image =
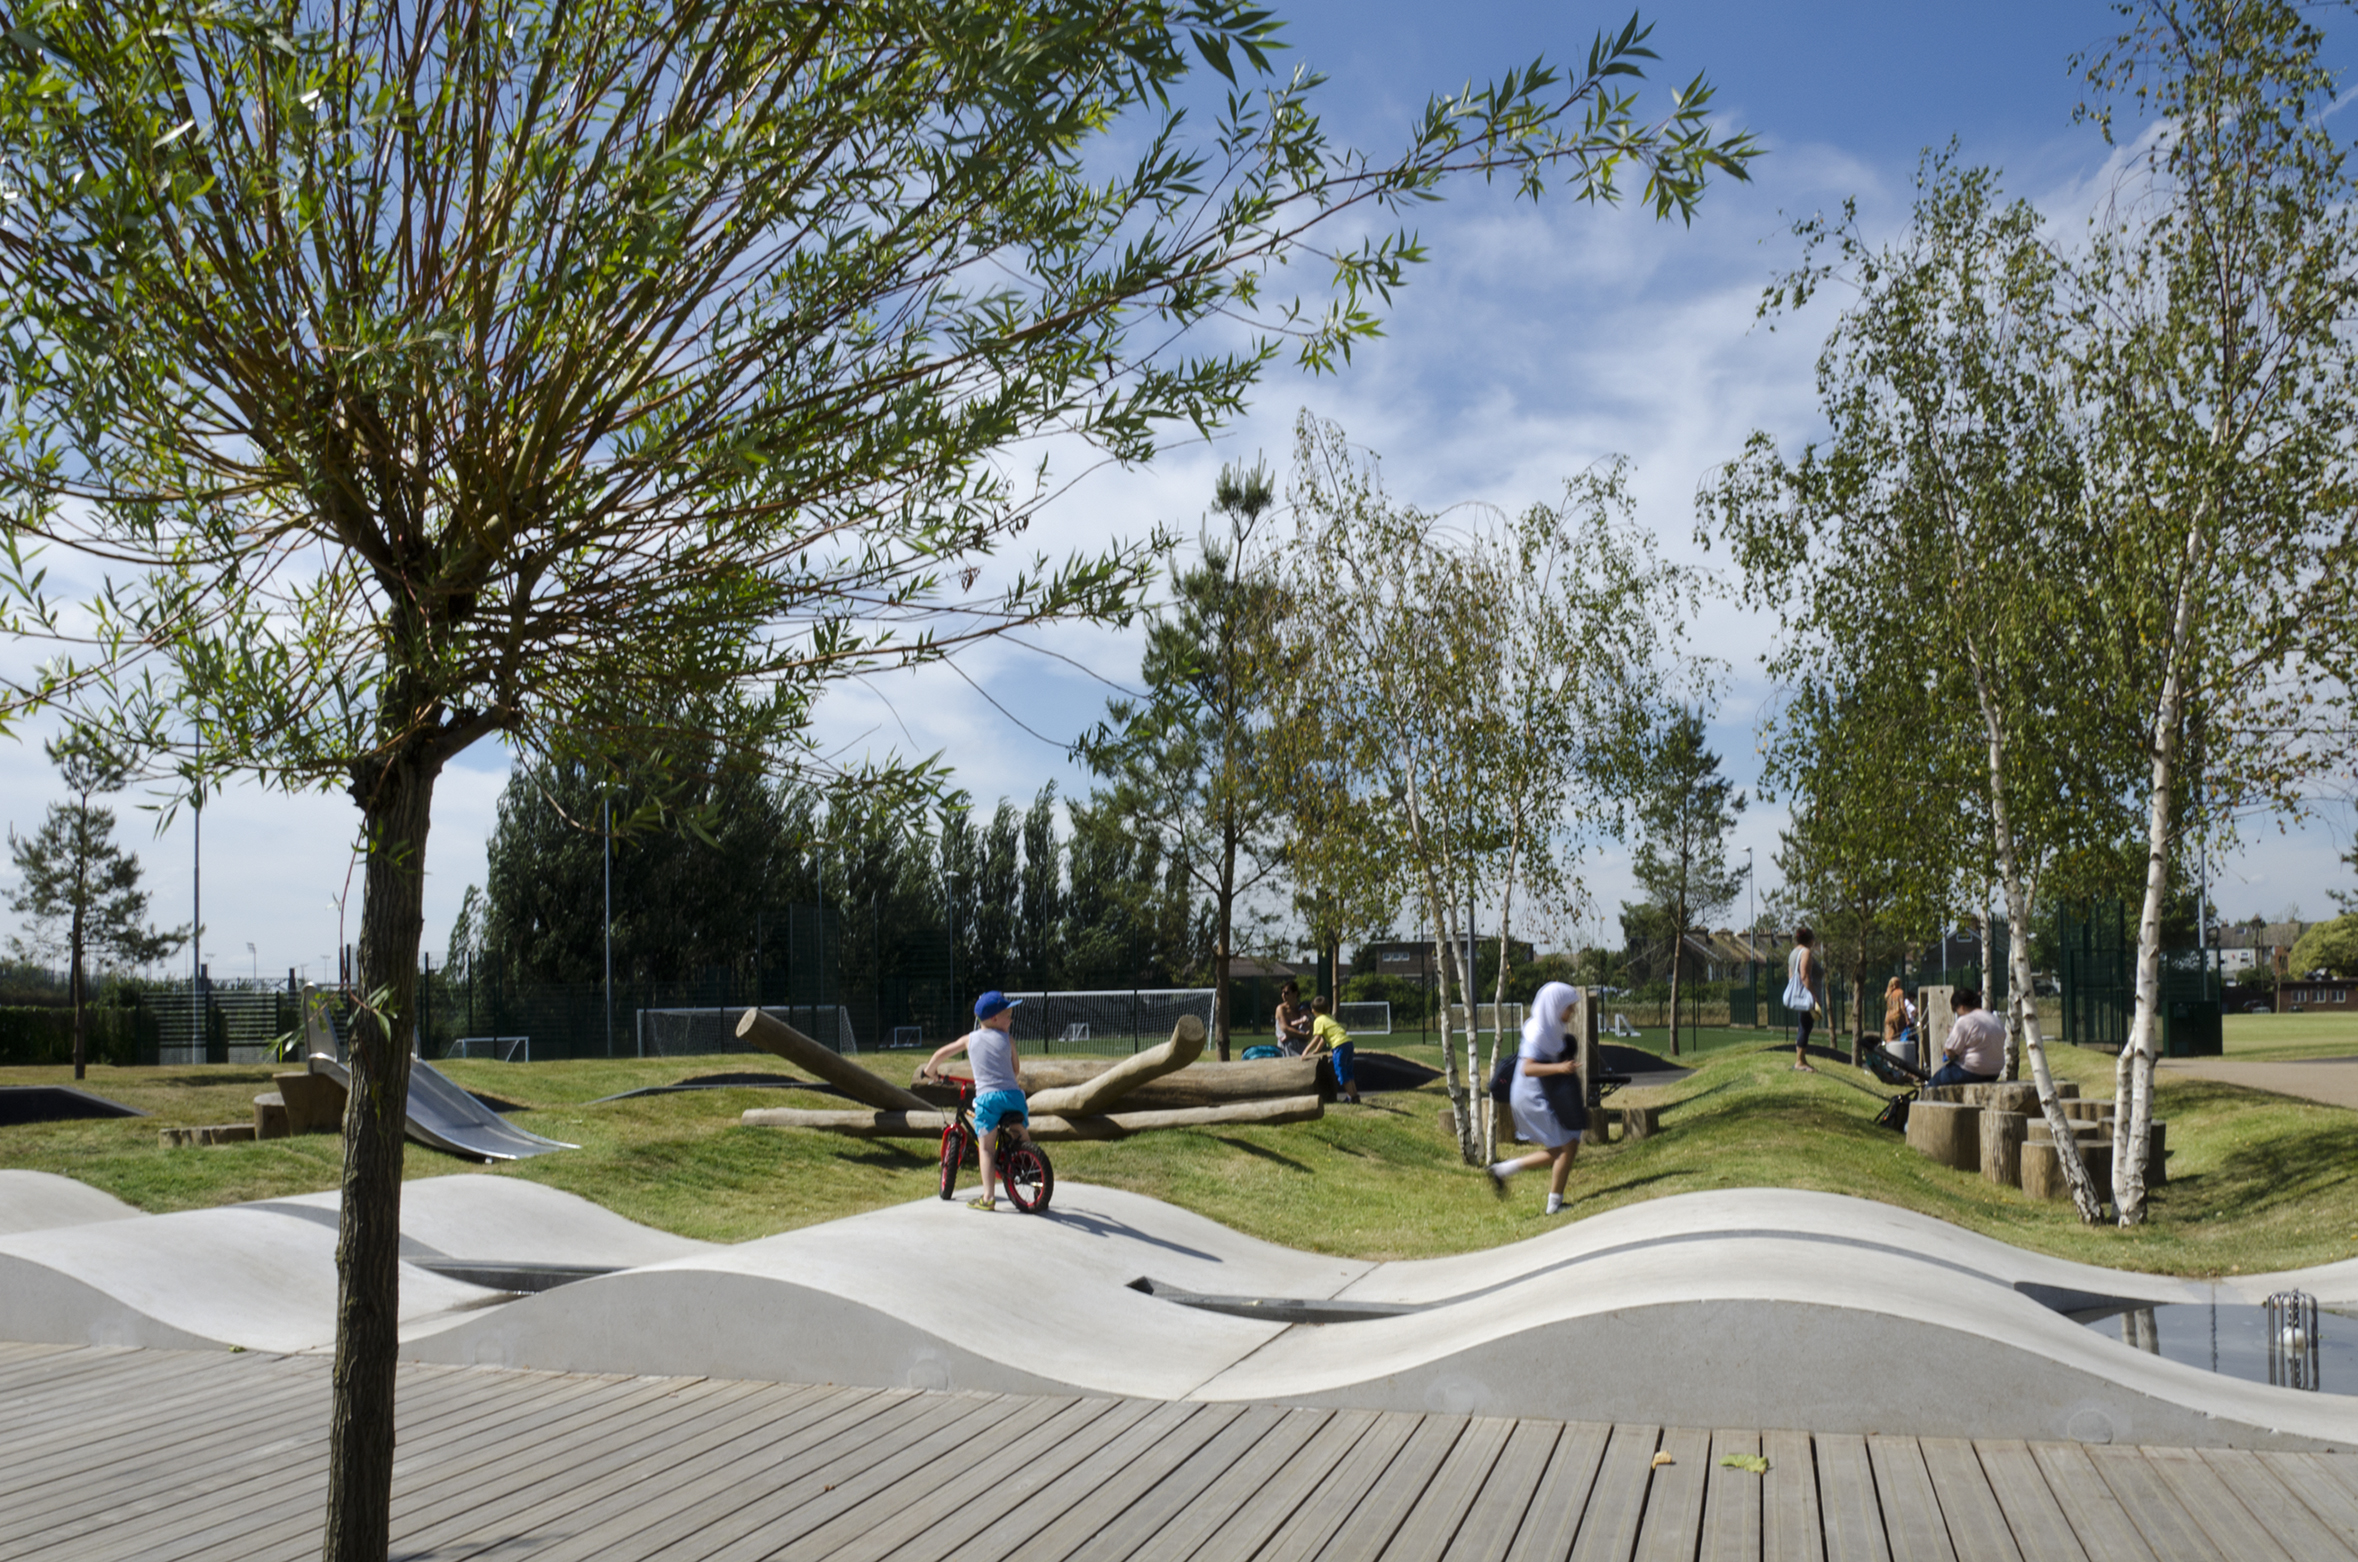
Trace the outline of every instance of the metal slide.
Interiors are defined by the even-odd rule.
[[[412,1057],[405,1123],[409,1137],[427,1146],[454,1154],[490,1161],[515,1160],[579,1146],[549,1139],[512,1125],[424,1060]],[[349,1072],[345,1065],[317,1052],[309,1060],[310,1071],[330,1076],[349,1089]]]

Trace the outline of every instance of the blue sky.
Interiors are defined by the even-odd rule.
[[[1515,507],[1551,495],[1567,475],[1612,452],[1634,460],[1641,517],[1679,557],[1693,556],[1694,490],[1755,426],[1798,440],[1814,427],[1810,364],[1831,314],[1809,315],[1773,334],[1751,324],[1761,286],[1793,257],[1788,221],[1855,195],[1870,229],[1902,221],[1919,152],[1957,136],[1967,158],[2003,166],[2010,190],[2062,211],[2102,169],[2105,148],[2070,116],[2079,91],[2068,57],[2102,42],[2114,19],[2102,4],[1730,4],[1674,0],[1646,9],[1661,58],[1650,91],[1708,72],[1725,122],[1754,130],[1768,149],[1750,186],[1715,189],[1691,228],[1552,198],[1535,208],[1496,191],[1466,190],[1418,219],[1433,258],[1401,296],[1383,338],[1332,378],[1272,373],[1248,418],[1214,444],[1172,448],[1148,470],[1093,472],[1043,518],[1026,542],[1049,551],[1088,548],[1161,522],[1193,532],[1219,463],[1261,452],[1282,467],[1299,408],[1331,418],[1380,454],[1392,489],[1431,507],[1477,498]],[[1338,137],[1380,154],[1427,96],[1541,55],[1569,62],[1629,12],[1495,0],[1440,5],[1278,2],[1295,55],[1331,77],[1321,108]],[[204,821],[207,952],[216,975],[331,970],[355,816],[345,799],[230,793]],[[1044,781],[1086,788],[1057,747],[1009,726],[953,673],[938,670],[843,688],[820,709],[821,737],[845,754],[943,752],[978,798],[1027,797]],[[1034,729],[1062,741],[1097,719],[1111,684],[1135,677],[1137,637],[1074,627],[1041,640],[1070,662],[1000,645],[965,658],[962,670]],[[2328,914],[2327,889],[2348,887],[2349,808],[2336,802],[2306,831],[2280,837],[2267,828],[2221,872],[2217,901],[2228,914]],[[463,887],[479,880],[505,755],[484,744],[445,773],[428,853],[427,944],[438,956]],[[1777,705],[1755,666],[1774,626],[1722,609],[1698,633],[1735,674],[1712,733],[1730,775],[1753,782],[1757,726]],[[185,820],[157,840],[136,817],[126,827],[148,867],[158,917],[176,923],[189,917],[190,830]],[[56,790],[36,742],[0,748],[0,816],[28,831]],[[1590,889],[1607,917],[1629,888],[1624,857],[1607,849],[1585,865]],[[1779,808],[1750,810],[1738,834],[1769,886]],[[356,938],[358,895],[340,936]]]

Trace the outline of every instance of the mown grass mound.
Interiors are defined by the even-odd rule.
[[[2042,1203],[1922,1159],[1871,1120],[1891,1092],[1859,1072],[1828,1063],[1817,1075],[1793,1072],[1788,1051],[1723,1045],[1695,1059],[1691,1078],[1629,1098],[1664,1109],[1659,1138],[1583,1150],[1569,1190],[1569,1219],[1687,1191],[1761,1186],[1810,1189],[1881,1200],[2036,1250],[2119,1267],[2201,1275],[2308,1266],[2358,1254],[2358,1113],[2165,1074],[2158,1089],[2172,1149],[2169,1184],[2154,1191],[2149,1225],[2134,1231],[2080,1226],[2067,1205]],[[721,1088],[598,1103],[602,1095],[744,1066],[742,1057],[528,1063],[454,1062],[443,1067],[464,1086],[522,1105],[519,1124],[583,1148],[498,1168],[480,1168],[410,1145],[409,1176],[471,1171],[530,1178],[580,1194],[635,1220],[692,1237],[733,1242],[931,1194],[935,1147],[742,1126],[738,1116],[750,1105],[842,1106],[837,1098],[777,1089]],[[1286,1246],[1372,1259],[1431,1256],[1497,1246],[1546,1229],[1540,1176],[1518,1178],[1511,1201],[1494,1202],[1485,1178],[1458,1163],[1437,1084],[1335,1108],[1316,1124],[1164,1131],[1121,1142],[1053,1146],[1059,1178],[1110,1185],[1165,1199],[1239,1230]],[[272,1071],[263,1066],[93,1070],[87,1088],[154,1114],[147,1118],[30,1125],[0,1131],[0,1164],[64,1172],[154,1213],[334,1187],[339,1144],[328,1136],[201,1149],[160,1149],[157,1127],[242,1120]],[[2056,1067],[2094,1096],[2111,1090],[2110,1057],[2057,1048]],[[70,1070],[16,1069],[0,1083],[59,1083]],[[1437,1066],[1437,1048],[1395,1044],[1387,1049]]]

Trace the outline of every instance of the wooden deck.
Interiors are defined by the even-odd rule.
[[[1236,1406],[411,1367],[402,1369],[393,1556],[416,1559],[831,1559],[1301,1562],[1388,1559],[1595,1559],[2088,1562],[2358,1562],[2358,1456],[2241,1453],[1591,1424]],[[0,1558],[263,1559],[318,1554],[329,1381],[323,1359],[0,1344]],[[1765,1476],[1721,1464],[1727,1454],[1766,1455]]]

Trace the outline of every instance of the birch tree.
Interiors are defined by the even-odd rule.
[[[1764,312],[1797,306],[1833,279],[1857,289],[1819,360],[1818,382],[1831,439],[1788,464],[1761,435],[1711,497],[1756,593],[1793,614],[1785,668],[1827,668],[1837,689],[1924,690],[1927,708],[1911,721],[1920,786],[1965,769],[1955,738],[1970,729],[1982,754],[1978,804],[1929,813],[1933,857],[1964,866],[1986,839],[2008,907],[2013,991],[2030,993],[2029,920],[2041,872],[2057,853],[2089,835],[2117,840],[2129,778],[2123,691],[2139,687],[2138,643],[2110,616],[2111,582],[2095,549],[2083,451],[2087,427],[2067,352],[2072,325],[2059,296],[2061,277],[2031,207],[2000,204],[1993,176],[1942,157],[1927,162],[1911,230],[1891,247],[1869,245],[1847,211],[1841,223],[1802,227],[1812,259],[1767,296]],[[2034,1005],[2024,1004],[2022,1041],[2082,1219],[2100,1220],[2102,1200],[2069,1140]],[[1804,547],[1816,562],[1805,574],[1794,563]]]
[[[2338,102],[2321,29],[2291,0],[2138,0],[2118,6],[2122,30],[2084,63],[2091,96],[2081,112],[2112,141],[2123,109],[2151,120],[2122,152],[2120,186],[2093,223],[2083,283],[2081,371],[2106,412],[2091,453],[2095,543],[2116,583],[2106,607],[2151,657],[2133,688],[2142,700],[2144,887],[2138,925],[2135,1015],[2116,1082],[2115,1206],[2123,1226],[2144,1221],[2164,910],[2190,789],[2188,737],[2200,730],[2206,793],[2243,805],[2269,800],[2297,808],[2299,783],[2328,761],[2327,689],[2315,675],[2319,635],[2347,636],[2331,556],[2349,557],[2351,451],[2358,434],[2358,362],[2350,335],[2358,289],[2358,216],[2343,148],[2324,115]]]

